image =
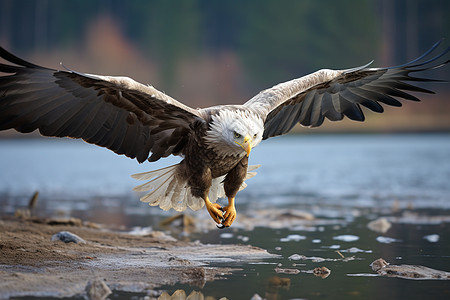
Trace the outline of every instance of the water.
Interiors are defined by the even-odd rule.
[[[375,277],[368,264],[381,257],[393,264],[416,264],[450,272],[450,227],[449,222],[450,196],[450,134],[432,134],[427,135],[331,135],[291,136],[265,141],[252,151],[250,164],[262,164],[257,176],[247,182],[249,186],[237,196],[238,217],[255,209],[287,208],[308,211],[324,223],[317,222],[309,226],[276,229],[263,226],[264,220],[253,230],[237,226],[224,231],[214,230],[204,233],[194,233],[189,238],[207,243],[238,243],[259,246],[281,257],[260,263],[234,266],[243,269],[223,280],[207,283],[202,289],[183,285],[163,287],[171,292],[182,287],[188,294],[193,290],[201,290],[204,295],[218,298],[225,296],[231,299],[249,299],[256,293],[269,299],[305,298],[310,299],[395,299],[450,298],[450,286],[449,281],[422,281]],[[55,213],[79,216],[93,221],[128,226],[152,226],[157,229],[159,220],[171,214],[139,202],[138,197],[131,190],[138,182],[130,178],[131,174],[162,167],[178,162],[176,158],[165,159],[154,164],[140,164],[123,156],[118,156],[107,150],[78,141],[57,139],[38,139],[34,140],[0,140],[0,205],[2,214],[12,214],[16,208],[26,206],[32,192],[40,190],[39,213],[47,215]],[[381,216],[387,216],[395,223],[385,235],[367,229],[367,223]],[[305,272],[324,265],[331,270],[331,275],[324,280]],[[323,262],[308,260],[291,260],[294,254],[330,259]],[[279,274],[274,271],[276,267],[301,270],[297,275]],[[290,287],[274,285],[274,277],[290,279]],[[146,295],[117,292],[114,299]],[[354,260],[344,261],[336,251],[340,251],[346,258],[354,256]],[[353,253],[344,251],[357,247],[363,252]],[[392,238],[394,242],[386,244],[386,238]]]

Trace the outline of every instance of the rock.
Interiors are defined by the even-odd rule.
[[[372,270],[376,272],[381,276],[390,277],[394,277],[406,279],[427,280],[450,280],[450,272],[443,271],[434,269],[419,265],[391,265],[387,262],[384,259],[380,258],[371,263]]]
[[[316,277],[320,277],[324,279],[328,277],[331,273],[331,270],[326,267],[317,267],[313,270],[313,273]]]
[[[381,233],[385,233],[390,229],[392,225],[386,218],[382,217],[368,223],[367,226],[370,230]]]
[[[101,279],[98,278],[94,280],[89,282],[86,287],[85,291],[86,291],[87,298],[90,300],[102,300],[106,299],[106,297],[112,293],[112,292],[105,282]]]
[[[61,241],[65,243],[69,243],[71,242],[75,243],[86,244],[86,241],[77,235],[67,231],[62,231],[55,234],[51,237],[51,241]]]
[[[372,269],[372,270],[376,272],[382,268],[390,264],[384,260],[385,259],[379,258],[371,263],[370,266]]]

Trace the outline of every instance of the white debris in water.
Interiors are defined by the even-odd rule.
[[[333,249],[340,249],[341,247],[340,245],[334,244],[333,245],[327,246],[323,246],[320,248]]]
[[[427,235],[423,237],[423,238],[432,243],[435,243],[439,241],[440,237],[438,234],[430,234],[432,235]]]
[[[286,242],[293,241],[297,242],[301,240],[305,240],[306,238],[306,236],[304,236],[296,234],[292,234],[290,235],[286,236],[288,237],[282,238],[279,240],[282,242]]]
[[[277,267],[276,269],[275,267],[275,272],[281,274],[289,274],[294,275],[300,273],[301,271],[297,269],[285,268],[281,268]]]
[[[276,248],[275,246],[275,250],[278,251],[282,250],[282,247],[277,246]]]
[[[333,237],[334,240],[337,240],[347,242],[351,242],[359,240],[359,237],[354,235],[341,235]]]
[[[249,237],[248,236],[244,236],[241,235],[237,236],[237,239],[242,240],[244,242],[248,242],[249,241]]]
[[[389,237],[379,236],[376,239],[378,242],[387,244],[395,242],[401,242],[401,240]]]
[[[290,260],[302,260],[306,258],[304,255],[294,254],[290,256],[287,258]]]
[[[365,273],[359,273],[355,274],[346,274],[347,276],[354,277],[376,277],[380,276],[379,274]]]
[[[231,233],[224,233],[220,234],[220,237],[223,238],[228,239],[233,237],[233,234]]]
[[[370,250],[363,250],[356,247],[350,247],[352,248],[340,250],[341,252],[352,253],[371,253],[374,251]]]
[[[311,243],[317,243],[315,244],[320,243],[321,243],[321,240],[319,239],[315,239],[311,241],[313,242]]]
[[[266,262],[262,261],[259,261],[255,262],[250,262],[247,264],[254,265],[276,265],[280,266],[280,265],[274,262]]]
[[[257,294],[254,294],[250,300],[262,300],[263,298]]]

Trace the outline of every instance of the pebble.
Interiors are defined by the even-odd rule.
[[[65,243],[69,243],[71,242],[75,243],[86,244],[86,241],[77,235],[67,231],[62,231],[55,234],[51,237],[51,241],[61,241]]]
[[[313,273],[316,277],[320,277],[324,279],[328,277],[331,273],[331,270],[326,267],[317,267],[313,270]]]

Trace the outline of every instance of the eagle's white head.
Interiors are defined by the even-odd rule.
[[[218,114],[212,116],[212,121],[205,137],[205,140],[209,148],[213,148],[219,155],[228,156],[237,156],[242,157],[245,155],[249,155],[252,148],[256,147],[262,140],[264,129],[264,124],[261,118],[256,114],[250,111],[242,110],[230,110],[224,109]]]

